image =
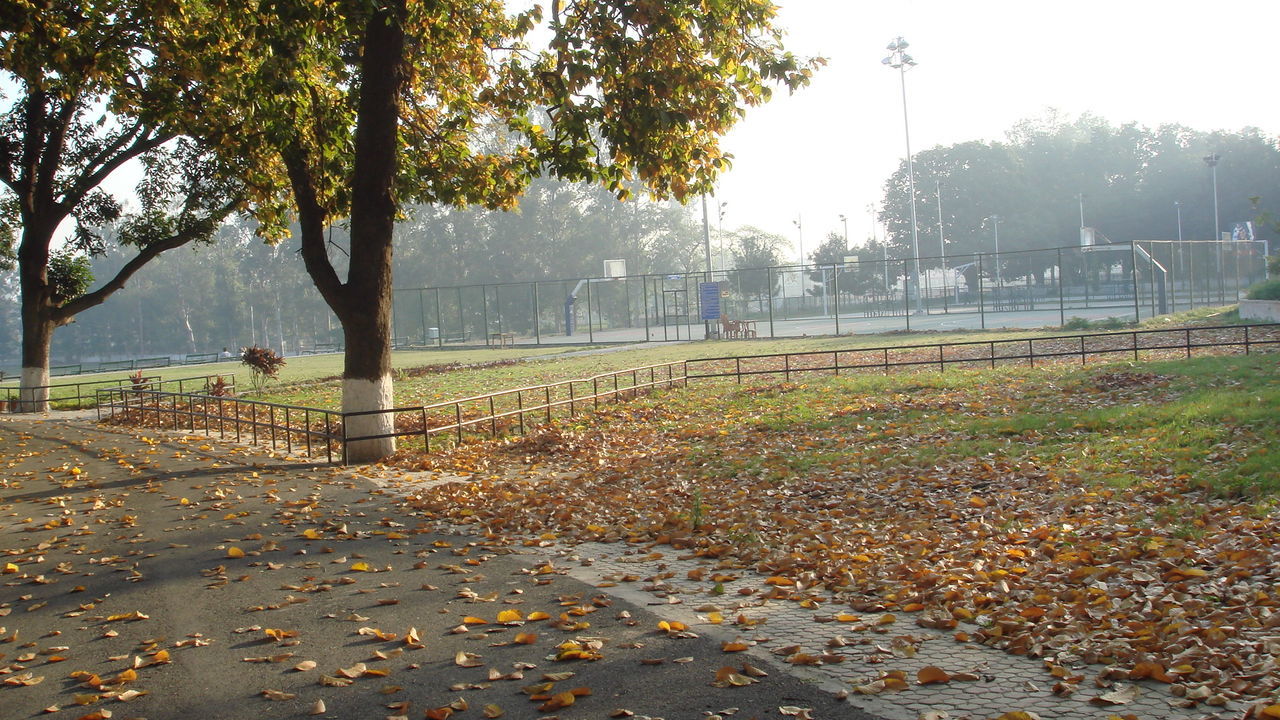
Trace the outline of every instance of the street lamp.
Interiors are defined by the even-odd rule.
[[[1214,204],[1214,223],[1213,236],[1215,251],[1215,256],[1219,278],[1220,297],[1224,290],[1225,285],[1221,238],[1218,194],[1217,173],[1216,169],[1221,156],[1215,152],[1203,157],[1204,162],[1211,168]]]
[[[840,214],[838,219],[843,223],[844,235],[844,248],[846,255],[849,251],[849,245],[848,222],[847,218],[844,214]]]
[[[1080,227],[1082,228],[1086,226],[1085,224],[1084,211],[1084,205],[1083,200],[1085,196],[1083,193],[1078,193],[1076,197],[1078,201],[1079,205]]]
[[[1000,265],[1000,256],[998,226],[1004,220],[1001,216],[994,214],[987,218],[990,222],[993,228],[995,249],[995,264],[996,280],[998,288],[1002,286],[1002,279]]]
[[[910,144],[907,100],[905,86],[905,71],[917,64],[905,51],[909,44],[900,36],[886,46],[890,53],[881,63],[899,71],[903,104],[904,125],[908,170],[912,242],[915,270],[916,302],[916,314],[924,314],[920,278],[920,260],[916,211],[913,162]]]

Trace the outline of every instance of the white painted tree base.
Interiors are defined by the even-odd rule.
[[[18,404],[16,410],[20,412],[47,412],[49,408],[48,398],[49,372],[46,367],[23,367],[21,371],[21,377]]]
[[[360,379],[343,379],[342,408],[344,413],[374,410],[386,410],[392,408],[392,376],[388,374],[375,381]],[[347,438],[388,434],[394,432],[394,413],[387,412],[346,418],[346,433]],[[347,442],[347,461],[353,463],[373,462],[394,454],[396,447],[395,437]]]

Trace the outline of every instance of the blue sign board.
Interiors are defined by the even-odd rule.
[[[717,321],[721,318],[720,289],[719,283],[713,282],[699,282],[699,290],[700,306],[701,310],[700,319],[704,321]]]

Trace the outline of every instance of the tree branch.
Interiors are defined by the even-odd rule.
[[[185,245],[194,239],[200,234],[197,229],[193,228],[150,243],[139,250],[138,254],[123,266],[112,279],[97,289],[72,300],[53,310],[52,315],[55,325],[60,326],[70,322],[74,316],[90,308],[101,304],[111,295],[124,288],[127,281],[140,269],[163,252]],[[221,220],[231,213],[240,202],[239,198],[234,198],[210,213],[209,218]]]
[[[105,161],[97,170],[82,176],[68,189],[59,205],[68,212],[82,200],[85,195],[104,181],[118,168],[129,161],[164,144],[177,136],[171,132],[151,136],[144,132],[142,136],[136,138],[133,143]]]
[[[289,177],[299,216],[301,243],[301,253],[307,270],[322,297],[340,319],[346,316],[345,288],[328,257],[324,236],[325,211],[318,201],[313,178],[304,160],[304,152],[294,140],[282,155]]]

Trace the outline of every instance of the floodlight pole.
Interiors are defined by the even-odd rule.
[[[1211,153],[1203,158],[1204,162],[1211,168],[1214,205],[1214,220],[1213,239],[1216,250],[1215,254],[1219,277],[1219,289],[1221,295],[1225,282],[1223,272],[1222,254],[1217,176],[1216,168],[1221,157],[1218,153]]]
[[[882,63],[899,71],[902,97],[910,199],[910,212],[916,296],[916,314],[924,314],[920,267],[920,259],[916,210],[913,161],[910,145],[908,109],[905,85],[905,71],[917,64],[905,51],[909,44],[900,35],[886,47],[891,53],[882,59]]]

